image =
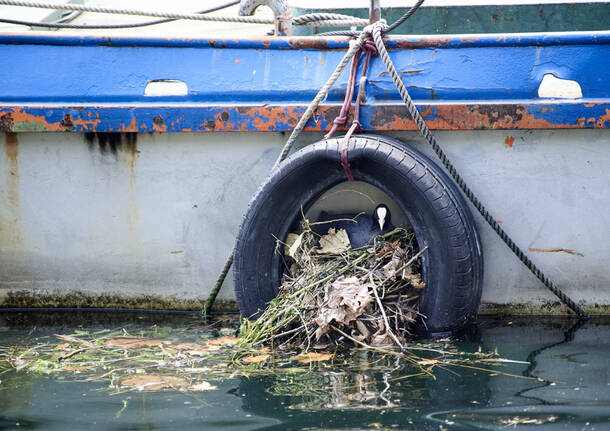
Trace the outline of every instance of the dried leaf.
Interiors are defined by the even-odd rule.
[[[292,233],[288,233],[285,243],[285,254],[294,259],[298,250],[302,243],[304,232],[299,235]]]
[[[342,325],[346,325],[359,317],[373,300],[368,288],[368,284],[362,284],[357,277],[349,277],[341,276],[331,284],[326,295],[326,300],[324,305],[320,309],[318,315],[313,321],[319,326],[316,332],[316,339],[319,340],[319,338],[328,332],[330,324],[334,321]]]
[[[421,276],[420,274],[412,274],[410,268],[408,268],[408,272],[407,270],[403,275],[403,279],[405,279],[409,281],[413,287],[417,289],[421,289],[425,288],[426,284],[422,281]]]
[[[93,368],[91,367],[93,366],[65,366],[67,367],[63,367],[62,370],[67,371],[80,371]]]
[[[363,338],[368,338],[370,334],[370,332],[367,328],[365,324],[359,320],[356,321],[356,326],[360,332]]]
[[[347,233],[345,229],[340,229],[336,232],[335,228],[330,228],[327,235],[322,236],[319,241],[320,247],[317,251],[317,253],[322,254],[339,254],[344,252],[350,249],[351,245]]]
[[[54,348],[57,349],[66,349],[71,345],[68,343],[61,343],[63,344],[59,344]]]
[[[393,279],[398,275],[397,273],[404,266],[407,262],[407,253],[403,249],[396,245],[392,255],[391,261],[384,265],[382,269],[384,274],[386,278]]]
[[[121,385],[133,389],[140,391],[155,391],[170,388],[178,390],[185,390],[188,386],[187,382],[180,378],[176,377],[153,375],[142,375],[126,379],[121,382]]]
[[[374,347],[386,347],[394,345],[394,341],[392,337],[384,330],[383,332],[381,331],[373,335],[372,339],[371,337],[370,345]]]
[[[217,345],[200,344],[190,343],[184,343],[174,346],[174,347],[187,354],[193,356],[202,356],[206,355],[210,352],[220,350],[221,346]]]
[[[211,339],[204,342],[206,345],[221,346],[231,346],[236,344],[240,341],[238,337],[230,336],[222,336],[215,338]]]
[[[303,353],[298,355],[291,358],[291,360],[295,360],[301,363],[309,363],[313,362],[326,361],[334,357],[334,353],[321,353],[311,352],[309,353]]]
[[[117,338],[115,339],[107,340],[104,344],[104,346],[109,347],[113,347],[125,349],[133,349],[138,348],[159,346],[165,343],[170,343],[162,340],[158,340],[135,338]]]
[[[268,354],[261,354],[263,355],[249,356],[241,359],[241,361],[247,364],[251,364],[258,363],[266,361],[271,356]]]
[[[205,381],[202,381],[191,386],[189,389],[193,391],[203,391],[214,390],[218,389],[218,388]]]

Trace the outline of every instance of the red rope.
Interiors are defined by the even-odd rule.
[[[363,43],[359,51],[354,55],[350,69],[344,101],[338,117],[336,117],[330,130],[325,136],[326,139],[332,137],[338,128],[346,124],[348,114],[351,104],[353,98],[356,81],[356,76],[361,54],[364,51],[366,55],[361,74],[361,86],[363,82],[362,78],[366,78],[371,57],[377,54],[377,49],[373,40],[371,39],[366,39]],[[359,115],[361,99],[358,97],[355,103],[354,122],[358,123],[360,131]]]
[[[356,98],[352,125],[346,134],[343,141],[341,156],[341,163],[349,181],[355,181],[348,161],[348,146],[350,138],[354,131],[361,131],[362,127],[359,121],[360,107],[364,94],[364,88],[369,65],[371,57],[377,54],[377,49],[373,40],[369,38],[364,41],[360,49],[353,58],[348,79],[345,98],[338,117],[334,119],[331,129],[325,136],[326,139],[332,137],[338,128],[346,124],[354,93],[358,66],[362,52],[366,53],[359,83],[359,91]]]

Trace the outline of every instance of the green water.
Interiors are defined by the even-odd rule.
[[[185,430],[396,429],[544,429],[595,430],[610,429],[610,383],[609,379],[610,347],[610,319],[594,319],[578,326],[573,320],[531,319],[483,320],[460,340],[449,342],[458,349],[472,352],[497,350],[500,357],[528,363],[506,363],[496,369],[515,376],[497,375],[466,368],[449,367],[432,369],[434,376],[406,378],[411,370],[402,359],[355,349],[340,356],[341,360],[291,367],[275,372],[232,375],[229,365],[224,376],[201,376],[217,386],[215,390],[185,393],[171,390],[154,392],[118,391],[110,388],[107,381],[86,382],[77,372],[47,374],[10,370],[0,375],[0,429],[85,430],[89,429],[142,430],[174,429]],[[53,338],[53,334],[90,333],[107,328],[124,328],[129,334],[137,335],[154,327],[160,336],[179,333],[188,342],[215,334],[222,325],[225,334],[235,322],[221,322],[207,328],[196,316],[107,313],[2,313],[0,317],[0,348],[29,345]]]

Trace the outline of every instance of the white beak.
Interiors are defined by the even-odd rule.
[[[377,213],[378,221],[380,228],[380,230],[383,230],[383,227],[385,223],[385,218],[387,214],[387,212],[386,208],[382,207],[380,208],[378,208]]]

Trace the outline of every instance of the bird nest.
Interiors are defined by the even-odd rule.
[[[425,285],[421,278],[421,265],[418,259],[427,249],[418,250],[413,231],[403,228],[397,228],[383,235],[375,237],[368,245],[359,249],[352,249],[345,229],[329,229],[327,235],[318,235],[312,229],[312,224],[304,223],[300,234],[289,234],[285,243],[278,241],[278,253],[283,251],[286,270],[278,294],[256,320],[244,320],[240,329],[242,339],[249,345],[269,344],[289,348],[299,348],[305,350],[331,344],[345,344],[363,347],[403,347],[403,343],[410,338],[414,325],[425,324],[425,317],[419,311],[419,297]]]

